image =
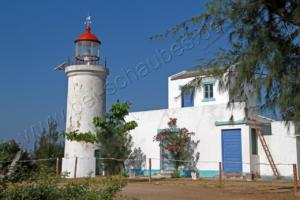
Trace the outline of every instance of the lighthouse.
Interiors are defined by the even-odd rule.
[[[67,109],[66,116],[66,132],[78,131],[78,134],[92,132],[90,133],[97,134],[93,122],[93,118],[97,116],[102,116],[105,114],[106,100],[105,86],[107,77],[109,73],[105,62],[104,66],[99,63],[103,60],[100,55],[100,48],[101,42],[96,35],[91,32],[91,22],[90,17],[87,17],[85,24],[85,32],[77,37],[75,41],[75,56],[76,64],[65,67],[65,73],[68,79]],[[65,143],[64,156],[62,160],[62,173],[65,173],[69,178],[78,177],[95,176],[96,164],[95,152],[97,149],[97,145],[83,142],[71,141],[66,139]]]

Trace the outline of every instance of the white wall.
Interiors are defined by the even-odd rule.
[[[296,142],[295,129],[293,124],[288,128],[284,122],[276,121],[271,123],[272,135],[266,135],[264,136],[274,161],[277,165],[278,171],[281,176],[292,176],[292,164],[297,164],[297,146]],[[260,163],[264,163],[268,164],[269,163],[266,156],[260,141],[258,141],[258,149],[259,159]],[[272,176],[273,174],[271,167],[268,165],[260,165],[260,171],[261,175],[265,175]]]
[[[213,88],[213,92],[215,100],[213,101],[203,102],[204,96],[204,91],[202,86],[199,86],[196,90],[194,96],[194,106],[210,105],[221,104],[225,104],[229,102],[229,97],[228,92],[220,91],[219,90],[218,82],[216,79],[216,81]],[[183,79],[171,80],[171,76],[168,79],[168,107],[171,108],[180,108],[181,106],[181,92],[180,87],[183,86],[195,78],[187,78]],[[205,82],[205,79],[202,80]],[[208,78],[211,79],[213,78]]]
[[[67,67],[65,71],[68,77],[68,90],[67,105],[66,128],[66,132],[69,132],[78,130],[79,133],[85,133],[90,132],[95,133],[95,127],[93,123],[93,118],[97,116],[103,116],[105,112],[105,105],[106,101],[105,96],[105,84],[108,71],[106,68],[99,65],[72,65]],[[74,176],[75,157],[77,157],[77,177],[86,177],[90,175],[95,176],[95,163],[94,152],[97,148],[97,145],[87,144],[83,142],[70,141],[66,139],[65,142],[64,157],[62,161],[62,172],[66,172],[69,173],[69,178]]]
[[[174,117],[178,119],[178,127],[185,128],[196,133],[193,139],[200,140],[197,151],[200,152],[200,159],[198,165],[198,169],[207,171],[211,170],[218,171],[218,162],[222,161],[222,152],[221,135],[222,129],[241,129],[242,147],[242,152],[243,172],[248,173],[252,171],[259,173],[262,177],[267,176],[274,176],[261,144],[258,138],[258,155],[251,155],[251,142],[250,127],[244,124],[238,125],[230,125],[216,126],[214,121],[226,121],[230,118],[231,112],[226,108],[226,104],[220,104],[216,105],[212,105],[184,108],[178,108],[140,112],[134,112],[129,115],[126,120],[136,120],[139,126],[131,132],[135,147],[141,147],[142,151],[146,154],[147,158],[152,158],[152,169],[156,170],[160,169],[160,153],[159,144],[152,139],[157,133],[158,129],[167,128],[167,123],[170,117]],[[291,164],[297,164],[297,149],[296,138],[294,134],[294,127],[292,124],[289,129],[281,122],[272,122],[272,135],[266,135],[264,136],[279,171],[281,176],[292,176],[292,168]],[[233,109],[233,116],[236,121],[244,118],[244,113],[241,105]],[[300,146],[300,140],[298,140],[298,149]],[[148,170],[148,161],[146,167]]]
[[[152,169],[160,169],[160,153],[159,144],[153,141],[153,137],[157,134],[157,130],[160,129],[167,128],[167,123],[170,117],[177,118],[178,126],[182,128],[184,127],[191,131],[196,133],[194,139],[200,141],[197,149],[200,154],[200,158],[198,166],[198,169],[203,170],[218,170],[218,162],[222,161],[221,138],[221,129],[227,129],[240,128],[242,133],[242,152],[243,162],[250,162],[249,143],[249,129],[247,125],[224,126],[215,126],[215,121],[228,121],[231,115],[231,110],[227,109],[226,104],[220,104],[216,105],[212,105],[184,108],[179,108],[130,113],[126,120],[137,120],[138,126],[135,130],[131,131],[135,148],[140,146],[145,155],[152,158]],[[233,112],[234,119],[241,120],[244,118],[243,105],[237,105]],[[245,165],[243,168],[245,172],[249,172],[251,167]],[[148,169],[148,162],[146,167]]]

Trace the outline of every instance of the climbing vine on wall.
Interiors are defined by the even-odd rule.
[[[97,138],[96,135],[90,132],[84,133],[79,133],[78,129],[77,131],[65,132],[61,134],[66,138],[71,141],[84,142],[93,144],[97,142]]]

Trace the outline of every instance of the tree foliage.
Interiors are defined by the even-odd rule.
[[[189,131],[185,128],[177,128],[177,118],[170,118],[168,124],[169,128],[164,129],[157,133],[157,134],[154,138],[155,141],[160,142],[160,146],[166,150],[171,155],[164,154],[160,156],[164,157],[170,160],[174,165],[177,172],[180,166],[187,166],[191,170],[196,170],[196,164],[199,158],[199,153],[195,151],[198,145],[199,141],[193,141],[191,137],[195,134]]]
[[[142,169],[145,168],[146,164],[146,155],[145,155],[140,147],[136,148],[135,147],[133,151],[125,162],[125,164],[126,170],[130,172],[130,173],[134,172],[136,176],[137,175],[141,175],[142,173]]]
[[[33,163],[31,162],[25,162],[17,163],[13,170],[14,170],[14,172],[9,178],[7,175],[13,159],[18,152],[21,151],[22,153],[20,160],[30,160],[31,158],[29,154],[21,148],[19,144],[14,140],[9,140],[11,141],[1,142],[0,145],[0,176],[3,176],[0,179],[6,179],[11,181],[15,181],[27,179],[30,175],[31,171],[35,168]],[[4,181],[5,180],[0,180],[0,181]]]
[[[113,104],[109,111],[102,117],[98,117],[94,118],[94,124],[98,130],[97,133],[97,141],[99,144],[99,153],[101,158],[116,158],[121,160],[117,160],[105,159],[101,161],[104,166],[105,172],[109,175],[120,173],[124,170],[124,161],[121,161],[127,159],[131,152],[132,144],[132,138],[129,131],[137,127],[137,123],[134,121],[125,122],[125,117],[129,114],[130,104],[128,103],[121,103],[117,102],[116,104]]]
[[[57,129],[58,129],[58,123],[55,119],[51,118],[48,121],[48,128],[43,128],[42,132],[39,138],[36,140],[33,155],[34,159],[53,159],[42,163],[47,165],[50,167],[54,167],[55,165],[55,159],[63,157],[64,149],[64,145],[62,140],[61,139],[60,134]]]
[[[220,81],[220,87],[229,91],[232,102],[236,99],[242,100],[247,102],[249,98],[249,93],[245,92],[245,88],[254,88],[256,91],[261,102],[258,108],[260,110],[270,109],[274,111],[279,110],[279,115],[286,121],[300,121],[300,4],[300,0],[280,0],[276,1],[270,0],[210,0],[206,5],[205,12],[184,21],[168,31],[163,36],[175,35],[175,37],[179,37],[188,36],[192,37],[197,36],[201,37],[203,34],[222,31],[228,38],[230,48],[220,50],[213,59],[206,63],[201,64],[200,68],[207,68],[201,73],[216,76]],[[196,79],[192,82],[198,82],[202,79]]]

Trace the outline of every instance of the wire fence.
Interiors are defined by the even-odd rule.
[[[222,163],[234,164],[257,165],[270,165],[269,163],[259,162],[254,163],[246,162],[227,161]],[[38,162],[55,160],[58,158],[54,157],[56,158],[35,159],[21,160],[15,161],[18,163],[34,162]],[[128,161],[141,161],[138,159],[131,159],[113,158],[94,158],[97,160],[110,160],[123,162]],[[183,160],[167,159],[167,161],[172,162],[178,162],[187,163],[191,163],[192,161],[187,160]],[[221,161],[217,161],[201,160],[202,161],[198,161],[197,164],[206,163],[218,163]],[[291,166],[295,163],[275,163],[275,165],[279,166],[282,165]],[[3,163],[11,163],[14,161],[12,160],[0,160],[0,164]],[[76,158],[79,159],[83,159],[92,158],[90,157],[68,157],[68,159]],[[151,157],[152,160],[162,160],[159,158],[155,158]],[[140,160],[143,161],[145,160]],[[59,159],[61,159],[60,157]]]
[[[7,173],[23,173],[22,169],[28,170],[27,164],[35,164],[37,167],[33,169],[38,172],[40,166],[47,165],[51,172],[46,175],[51,176],[55,175],[59,177],[78,178],[90,176],[103,176],[112,175],[105,173],[108,168],[102,165],[106,164],[110,164],[113,162],[120,164],[120,166],[124,166],[122,173],[130,179],[142,179],[147,181],[151,184],[153,180],[171,178],[175,172],[173,165],[166,166],[162,158],[153,157],[134,158],[121,158],[79,157],[75,157],[34,159],[22,160],[4,160],[0,161],[0,182]],[[270,180],[274,180],[271,178],[279,178],[273,176],[271,167],[269,163],[257,162],[238,162],[234,161],[230,162],[223,162],[211,160],[200,160],[196,162],[188,160],[181,160],[167,159],[167,164],[174,164],[174,162],[180,162],[181,166],[179,169],[181,177],[190,177],[195,180],[202,180],[202,178],[214,180],[221,188],[228,183],[227,179],[237,178],[239,180],[244,180],[251,181],[265,175],[269,176]],[[279,170],[290,177],[290,188],[293,188],[294,193],[298,193],[298,174],[297,165],[293,163],[275,163]],[[226,169],[227,165],[232,166],[230,167],[242,166],[242,173],[232,173]],[[94,169],[94,173],[88,173],[83,167]],[[196,168],[188,168],[191,166],[196,166]],[[13,170],[17,168],[17,172]]]
[[[42,165],[46,163],[51,163],[51,165],[57,174],[61,174],[67,171],[71,171],[71,174],[75,174],[74,169],[78,171],[82,170],[85,162],[89,163],[89,169],[96,168],[92,174],[99,175],[106,175],[105,171],[112,165],[110,162],[119,163],[122,167],[124,174],[137,177],[140,176],[148,176],[149,174],[153,176],[167,176],[167,172],[173,172],[175,169],[174,165],[177,161],[182,176],[186,177],[191,176],[191,172],[196,172],[198,177],[214,178],[218,176],[220,170],[224,171],[222,176],[226,177],[226,174],[239,174],[245,177],[248,173],[257,178],[265,177],[272,178],[279,178],[274,176],[270,164],[265,162],[244,162],[228,161],[224,162],[211,160],[201,160],[197,161],[185,160],[163,159],[154,157],[138,159],[124,158],[112,158],[114,157],[107,158],[75,157],[68,157],[64,158],[53,158],[37,159],[19,160],[15,161],[11,160],[4,160],[0,161],[0,174],[5,175],[5,171],[9,169],[12,170],[17,167],[24,167],[26,163],[30,163],[38,165]],[[291,178],[294,176],[293,167],[296,163],[274,163],[281,173],[281,178]],[[238,170],[235,173],[234,169]],[[62,166],[67,165],[66,168]],[[94,166],[90,166],[94,163]],[[221,169],[219,165],[221,163]],[[72,166],[75,166],[71,170]]]
[[[242,162],[230,161],[224,162],[209,160],[201,160],[197,161],[166,159],[152,157],[148,158],[144,157],[140,158],[123,158],[75,157],[57,158],[33,159],[23,160],[4,160],[0,161],[0,180],[8,174],[18,173],[22,173],[24,169],[29,170],[30,167],[35,166],[34,170],[38,171],[39,167],[46,165],[53,173],[49,173],[49,176],[55,174],[57,176],[61,176],[71,178],[76,178],[90,176],[101,176],[114,175],[105,172],[111,170],[112,165],[122,166],[118,170],[130,178],[141,178],[141,177],[149,179],[149,183],[156,178],[169,178],[173,176],[175,172],[182,177],[192,177],[192,179],[205,178],[211,178],[219,181],[221,187],[224,183],[224,179],[228,178],[232,179],[234,177],[241,179],[252,180],[263,177],[276,178],[288,178],[293,180],[293,191],[298,192],[298,171],[296,163],[275,163],[279,170],[284,174],[280,177],[275,177],[272,173],[272,169],[269,163],[257,162]],[[178,171],[175,171],[174,165],[177,161],[180,166]],[[238,169],[236,174],[233,169]],[[89,172],[86,170],[92,170]]]

